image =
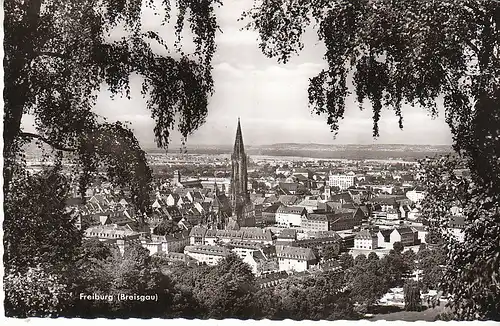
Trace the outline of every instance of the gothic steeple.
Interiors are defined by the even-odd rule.
[[[245,156],[244,149],[243,139],[242,135],[240,122],[240,118],[238,118],[238,121],[236,135],[233,153],[234,158],[235,157],[240,157]]]
[[[247,157],[245,153],[241,128],[240,120],[238,117],[238,122],[234,147],[231,157],[232,164],[231,187],[231,199],[233,210],[233,216],[240,218],[243,207],[249,202],[248,188],[247,183],[248,183],[247,170]]]

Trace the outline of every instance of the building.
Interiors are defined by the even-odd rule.
[[[400,228],[396,228],[391,232],[390,237],[390,242],[392,245],[396,242],[401,242],[402,245],[406,247],[407,246],[412,246],[417,245],[419,244],[418,235],[418,231],[410,227],[398,227]]]
[[[378,246],[378,238],[376,233],[371,231],[367,229],[363,229],[355,235],[354,242],[354,249],[367,249],[372,250],[377,248]]]
[[[329,231],[334,231],[351,230],[357,226],[360,226],[364,217],[363,211],[359,208],[355,210],[344,210],[346,211],[340,210],[335,212],[333,221],[331,222],[329,227]]]
[[[174,252],[182,253],[185,247],[190,244],[189,232],[185,231],[182,231],[171,234],[160,236],[162,235],[151,235],[151,239],[150,244],[159,243],[160,245],[160,251],[165,253]],[[144,243],[145,245],[149,243]]]
[[[114,240],[133,237],[135,238],[139,238],[140,234],[132,229],[129,225],[120,226],[115,224],[108,225],[98,225],[87,228],[84,233],[84,236],[88,238],[96,238],[102,241],[107,240]]]
[[[378,242],[378,247],[383,248],[392,248],[392,245],[390,241],[390,236],[393,230],[394,229],[380,229],[377,234]]]
[[[301,228],[305,231],[331,231],[331,226],[336,219],[334,213],[310,213],[310,214],[303,216],[301,222]]]
[[[348,189],[350,187],[354,186],[355,182],[355,176],[353,175],[348,175],[334,174],[329,176],[328,185],[328,186],[333,187],[338,187],[342,190]]]
[[[308,248],[295,247],[283,246],[276,246],[276,252],[280,271],[285,271],[302,272],[308,270],[312,266],[317,264],[317,258],[314,253],[312,249]]]
[[[228,256],[232,252],[228,248],[216,246],[206,245],[197,245],[195,246],[186,246],[184,250],[185,254],[194,259],[199,263],[204,263],[210,266],[218,265],[218,262]]]
[[[273,258],[267,257],[260,251],[254,251],[249,254],[243,258],[243,262],[247,263],[251,268],[253,273],[258,276],[264,273],[274,272],[279,270],[279,266],[275,257]]]
[[[290,245],[297,240],[297,231],[294,229],[283,229],[278,235],[276,240],[276,244],[285,245]]]
[[[221,230],[209,229],[199,226],[197,226],[192,228],[189,235],[190,241],[189,240],[190,245],[214,245],[218,242],[225,243],[235,240],[241,241],[242,240],[250,242],[259,243],[266,245],[272,244],[273,240],[273,236],[270,230],[266,230],[254,227],[244,227],[238,230]]]
[[[276,224],[281,227],[301,227],[302,217],[307,216],[307,212],[304,207],[288,206],[281,206],[276,212]]]

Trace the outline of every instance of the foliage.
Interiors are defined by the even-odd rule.
[[[168,145],[170,132],[175,126],[185,138],[205,121],[208,99],[212,92],[211,60],[215,51],[215,33],[218,27],[213,9],[220,1],[163,1],[160,9],[153,1],[125,1],[91,0],[72,2],[57,0],[35,0],[30,2],[10,1],[5,2],[4,37],[5,60],[4,123],[5,192],[9,192],[11,179],[15,178],[16,164],[22,157],[22,145],[31,140],[47,143],[57,150],[72,153],[70,157],[84,173],[80,179],[82,190],[88,186],[89,180],[100,167],[105,167],[112,181],[129,186],[133,194],[133,201],[139,210],[146,210],[148,198],[144,196],[151,180],[151,173],[147,165],[145,156],[131,130],[123,123],[108,123],[92,112],[102,85],[106,83],[111,94],[130,96],[130,76],[138,75],[142,76],[142,93],[147,99],[147,105],[156,123],[154,130],[156,142],[161,148]],[[159,14],[163,11],[165,23],[171,20],[171,5],[176,5],[178,9],[175,32],[177,40],[171,48],[155,31],[145,31],[141,23],[143,10],[148,7]],[[189,24],[195,47],[194,53],[188,54],[183,51],[180,41],[185,21]],[[36,133],[22,132],[21,121],[26,113],[34,116]],[[152,43],[160,44],[168,55],[158,54],[152,50]],[[124,35],[120,38],[111,36],[117,29],[121,29]]]
[[[403,251],[404,247],[401,242],[397,241],[398,242],[394,242],[393,247],[394,251],[399,254],[401,254]]]
[[[196,288],[197,292],[195,295],[206,308],[208,312],[207,317],[216,318],[242,318],[250,315],[254,298],[255,288],[255,279],[250,267],[234,254],[232,254],[225,258],[206,275],[204,282],[201,287]]]
[[[38,268],[42,265],[49,265],[62,268],[71,263],[81,240],[81,233],[74,225],[74,215],[66,210],[66,200],[68,192],[68,184],[66,178],[59,173],[59,166],[35,175],[26,174],[18,178],[11,185],[10,196],[6,196],[4,204],[4,220],[3,225],[4,237],[4,264],[7,276],[9,268],[22,270],[29,267]]]
[[[342,268],[345,270],[353,266],[354,264],[354,259],[351,255],[347,253],[343,253],[339,258],[339,262]]]
[[[423,213],[431,222],[431,226],[437,235],[438,242],[443,243],[441,256],[437,260],[447,263],[440,284],[443,290],[452,295],[451,308],[459,319],[488,319],[499,320],[500,303],[500,288],[499,284],[500,256],[498,250],[500,243],[500,234],[498,230],[500,224],[499,193],[491,193],[485,185],[478,184],[474,177],[469,178],[458,175],[454,172],[463,163],[455,157],[448,156],[424,162],[423,167],[426,177],[424,181],[428,194],[422,203]],[[463,219],[464,242],[459,242],[449,230],[454,224]],[[458,208],[454,214],[452,208]],[[436,264],[431,259],[430,264]]]
[[[423,107],[433,115],[437,114],[437,99],[443,95],[446,119],[454,135],[455,148],[485,160],[482,164],[498,168],[498,164],[491,156],[498,158],[499,151],[495,137],[499,135],[493,120],[498,122],[500,117],[495,107],[499,102],[500,82],[499,31],[500,3],[495,0],[476,1],[468,0],[449,0],[433,2],[418,0],[391,1],[387,0],[285,1],[270,0],[256,3],[250,11],[243,13],[243,19],[248,19],[247,28],[258,30],[261,39],[260,48],[267,57],[277,57],[279,62],[287,62],[291,56],[303,48],[302,35],[309,26],[313,25],[326,48],[325,59],[329,66],[309,81],[309,103],[318,115],[325,114],[332,131],[338,132],[338,122],[344,117],[346,97],[350,94],[350,76],[360,106],[366,99],[370,102],[373,112],[373,136],[379,136],[378,124],[383,106],[392,108],[399,119],[399,127],[403,127],[402,105],[406,103]],[[476,151],[484,144],[486,151]]]
[[[386,278],[381,267],[381,262],[376,254],[372,255],[370,254],[368,259],[361,259],[352,267],[346,271],[346,276],[351,293],[351,297],[353,301],[361,304],[361,309],[366,311],[376,303],[390,288]],[[357,258],[362,255],[355,257]]]
[[[324,260],[328,260],[338,258],[340,251],[340,246],[336,245],[329,245],[322,251]]]
[[[405,284],[403,288],[404,294],[405,305],[405,309],[408,311],[419,311],[421,308],[421,300],[420,289],[419,284],[413,281],[410,281]]]
[[[395,287],[399,287],[403,285],[403,279],[411,273],[410,267],[411,267],[401,254],[393,250],[391,250],[389,254],[385,256],[381,259],[379,264],[381,272],[390,288]]]
[[[172,234],[181,231],[180,227],[174,222],[171,220],[164,219],[161,223],[154,228],[153,233],[157,235],[163,235]]]
[[[349,291],[345,289],[344,277],[342,273],[334,272],[324,272],[301,278],[292,277],[276,287],[274,291],[275,299],[279,302],[278,306],[281,310],[278,315],[280,319],[286,319],[301,320],[305,319],[312,320],[327,320],[352,319],[357,317]]]
[[[161,262],[149,255],[149,251],[138,244],[132,244],[126,247],[122,257],[118,247],[100,244],[92,241],[85,241],[82,246],[82,253],[74,271],[77,276],[74,280],[73,300],[73,307],[66,314],[71,316],[86,317],[104,316],[109,317],[117,316],[140,317],[163,317],[168,314],[171,301],[172,282],[161,270]],[[118,296],[123,295],[158,295],[158,301],[124,300],[119,300]],[[90,294],[100,294],[113,296],[113,300],[82,300],[79,293]],[[101,254],[95,255],[93,249]]]
[[[23,318],[30,317],[45,317],[58,316],[68,303],[70,296],[66,282],[56,273],[54,273],[48,265],[39,265],[37,266],[31,266],[26,269],[20,270],[15,270],[11,269],[4,277],[5,300],[5,312],[7,317],[19,317]]]
[[[422,277],[421,282],[426,289],[439,290],[439,285],[444,275],[444,269],[443,267],[446,263],[446,253],[443,247],[436,247],[431,249],[429,248],[423,249],[419,251],[417,255],[418,263],[418,267],[422,272]]]

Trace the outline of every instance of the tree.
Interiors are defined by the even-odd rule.
[[[464,0],[452,0],[429,2],[424,0],[384,1],[355,0],[284,2],[271,0],[255,4],[253,8],[242,15],[248,22],[247,28],[258,30],[261,39],[260,48],[265,55],[277,58],[279,62],[286,62],[304,47],[301,37],[304,31],[314,22],[320,40],[324,42],[326,49],[325,57],[328,67],[309,80],[309,103],[316,114],[327,114],[327,122],[333,131],[338,132],[338,123],[343,117],[345,109],[345,100],[350,91],[348,80],[351,75],[355,94],[361,106],[366,98],[373,106],[373,135],[379,136],[378,124],[383,106],[391,107],[399,118],[399,126],[403,127],[402,105],[406,103],[420,106],[430,111],[433,115],[437,114],[436,103],[437,98],[443,95],[447,121],[454,135],[455,147],[458,151],[465,151],[471,159],[470,163],[473,167],[477,158],[485,158],[484,164],[498,171],[499,165],[489,156],[498,157],[498,131],[493,121],[499,121],[500,117],[494,106],[499,104],[500,82],[497,77],[500,70],[500,58],[497,51],[500,45],[499,30],[500,4],[495,0],[476,1]],[[479,146],[485,146],[486,150],[478,152]],[[483,173],[489,171],[482,166]]]
[[[354,264],[354,259],[351,255],[347,253],[343,253],[339,258],[339,262],[342,268],[345,270],[353,266]]]
[[[328,260],[333,259],[338,257],[340,250],[340,246],[338,245],[328,245],[323,251],[323,256],[324,260]]]
[[[41,266],[29,267],[24,270],[18,270],[7,272],[4,279],[5,293],[5,312],[7,317],[18,317],[22,318],[31,317],[51,317],[60,315],[69,301],[70,295],[66,282],[56,273],[52,273],[50,267],[39,265]]]
[[[404,248],[404,247],[401,242],[397,241],[393,243],[393,249],[396,253],[401,254]]]
[[[253,308],[252,304],[254,300],[255,286],[255,278],[249,265],[243,262],[240,258],[233,254],[225,258],[212,268],[196,283],[193,290],[195,298],[204,306],[206,313],[205,317],[214,318],[247,318],[251,316],[253,312]]]
[[[47,144],[56,150],[69,153],[82,174],[80,180],[82,194],[99,167],[105,167],[112,182],[130,186],[134,205],[143,212],[148,206],[148,192],[151,175],[145,156],[131,130],[125,124],[104,122],[92,111],[102,84],[107,84],[110,93],[130,96],[129,77],[135,73],[142,77],[142,91],[156,124],[154,131],[158,147],[168,146],[170,132],[176,125],[184,138],[202,124],[206,116],[208,97],[212,94],[211,60],[215,50],[215,33],[218,28],[214,12],[217,1],[176,1],[178,12],[175,32],[177,40],[172,48],[154,31],[144,31],[141,25],[143,5],[159,11],[152,1],[126,1],[90,0],[74,2],[55,0],[35,0],[30,2],[9,1],[5,3],[4,118],[4,190],[8,195],[11,181],[18,171],[24,144],[32,140]],[[195,50],[192,55],[185,53],[180,43],[182,31],[186,20],[192,32]],[[33,114],[37,133],[24,132],[21,127],[21,120],[25,114]],[[125,36],[115,40],[109,34],[118,26],[125,31]],[[170,19],[171,1],[163,1],[165,22]],[[166,55],[158,54],[151,49],[151,42],[164,46]]]
[[[68,180],[60,174],[60,165],[35,175],[24,174],[11,183],[11,190],[4,203],[4,221],[3,225],[5,250],[4,257],[4,264],[7,275],[11,269],[24,271],[27,267],[38,268],[48,265],[64,270],[71,264],[81,241],[81,232],[76,229],[72,212],[66,211],[66,200],[68,192]]]
[[[421,298],[419,284],[413,281],[410,281],[405,284],[403,288],[404,294],[405,306],[405,310],[410,311],[419,311],[421,308]]]
[[[153,231],[154,234],[160,235],[164,235],[171,234],[181,231],[180,227],[173,221],[171,220],[164,219],[164,220],[160,222],[160,224],[155,227]]]
[[[454,310],[462,319],[481,318],[499,319],[497,306],[491,303],[498,302],[498,266],[500,258],[492,249],[498,244],[499,232],[492,231],[498,224],[500,193],[500,112],[498,108],[500,104],[500,2],[496,0],[473,1],[469,0],[428,1],[424,0],[380,1],[361,0],[347,1],[285,1],[270,0],[257,3],[242,17],[250,19],[247,27],[258,30],[261,38],[260,48],[268,57],[277,57],[280,62],[287,62],[291,55],[303,48],[301,37],[306,28],[314,21],[320,38],[326,46],[325,58],[329,66],[309,81],[309,104],[317,115],[326,114],[328,123],[335,134],[345,111],[345,100],[352,90],[348,82],[352,78],[354,91],[360,106],[368,99],[373,109],[373,136],[379,136],[378,124],[383,106],[392,108],[399,119],[399,127],[403,127],[403,104],[417,105],[427,110],[433,115],[437,115],[437,103],[443,99],[446,121],[453,133],[453,148],[466,162],[471,174],[472,183],[460,185],[456,179],[442,184],[447,191],[435,198],[433,207],[437,214],[441,213],[437,198],[463,192],[459,188],[467,188],[465,197],[474,200],[465,202],[467,225],[464,231],[466,240],[462,248],[452,248],[448,262],[450,273],[448,290],[454,294]],[[459,273],[460,277],[452,278],[453,273]],[[483,246],[488,250],[479,252]]]
[[[351,319],[356,317],[356,315],[350,293],[346,286],[344,279],[343,273],[333,272],[325,272],[309,276],[304,278],[292,277],[276,287],[274,293],[280,303],[279,305],[282,309],[279,315],[280,318],[285,319],[289,318],[295,320],[325,320]]]
[[[452,294],[451,306],[459,319],[485,319],[500,320],[500,288],[499,273],[500,255],[498,255],[498,243],[500,239],[500,235],[497,231],[500,219],[500,202],[484,188],[476,183],[474,179],[458,175],[454,172],[462,162],[455,157],[448,156],[424,163],[423,167],[426,177],[424,181],[428,192],[422,203],[422,211],[431,222],[430,226],[437,240],[438,245],[433,248],[432,254],[425,262],[428,270],[424,272],[424,281],[429,283],[429,286],[438,286],[446,292]],[[455,224],[457,219],[463,219],[464,242],[460,242],[448,229]],[[452,208],[459,208],[458,212],[453,212]],[[444,270],[438,266],[444,265]]]
[[[215,33],[218,28],[214,12],[217,1],[176,1],[178,12],[175,32],[177,39],[173,47],[167,48],[166,44],[156,32],[143,30],[141,23],[143,5],[158,11],[152,1],[124,1],[92,0],[81,1],[34,0],[32,1],[5,1],[4,34],[4,213],[6,284],[17,284],[31,275],[40,275],[40,286],[48,286],[52,289],[69,286],[71,267],[78,256],[75,251],[82,237],[73,225],[72,215],[65,211],[65,200],[68,194],[68,180],[62,180],[62,159],[74,163],[82,198],[92,179],[103,169],[113,184],[128,187],[139,217],[150,208],[149,201],[151,170],[147,164],[146,156],[130,128],[122,122],[111,123],[92,112],[102,85],[106,85],[112,94],[130,96],[129,78],[133,75],[142,76],[142,92],[156,124],[154,131],[156,143],[161,147],[167,147],[171,130],[176,127],[185,138],[203,123],[206,116],[208,99],[212,92],[211,60],[215,50]],[[55,152],[56,168],[37,176],[26,175],[24,146],[32,141],[50,146]],[[150,269],[145,280],[135,274],[146,272],[128,259],[122,266],[123,285],[130,286],[129,290],[149,288],[160,276],[157,269],[145,264]],[[195,46],[194,54],[185,54],[180,43],[185,21],[189,24]],[[38,299],[34,293],[19,315],[39,312],[36,300],[42,299],[44,290],[34,283],[32,289],[41,291]],[[105,276],[97,285],[93,283],[94,273],[103,270],[102,261],[93,265],[88,284],[100,289],[111,286]],[[34,117],[36,132],[25,132],[20,122],[28,113]],[[170,19],[171,1],[162,1],[166,22]],[[168,55],[159,54],[152,50],[151,42],[162,45]],[[118,39],[109,36],[115,28],[123,28],[124,36]],[[8,300],[19,298],[17,290],[8,288]],[[58,300],[50,298],[51,302],[46,310],[51,314],[61,307],[51,307]],[[51,292],[52,297],[57,297],[57,292]],[[23,305],[19,299],[16,304]]]
[[[415,270],[416,266],[416,261],[417,257],[415,253],[412,249],[410,249],[402,253],[402,256],[404,263],[406,266],[409,272],[413,272]]]
[[[373,306],[389,289],[389,287],[380,267],[380,261],[377,255],[373,256],[371,252],[368,259],[363,259],[358,262],[346,272],[351,295],[353,301],[358,303],[361,305],[360,309],[365,312]]]

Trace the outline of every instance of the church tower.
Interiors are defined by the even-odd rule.
[[[232,166],[231,183],[231,197],[230,197],[233,210],[233,216],[239,221],[242,217],[243,209],[249,202],[247,168],[247,157],[245,153],[241,129],[240,120],[238,117],[238,122],[234,147],[231,157]]]

